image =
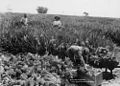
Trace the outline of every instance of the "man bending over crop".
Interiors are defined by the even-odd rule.
[[[84,47],[82,46],[73,45],[71,46],[67,49],[67,52],[68,56],[73,63],[75,65],[79,65],[79,64],[84,67],[85,71],[87,69],[85,63],[85,61],[82,55],[84,50]]]

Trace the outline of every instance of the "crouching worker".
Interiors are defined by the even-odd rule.
[[[87,71],[86,64],[85,66],[85,61],[82,55],[83,51],[84,51],[84,47],[75,45],[70,46],[67,50],[67,54],[70,59],[73,63],[74,66],[80,66],[78,65],[83,66],[84,70]]]
[[[99,57],[103,57],[107,55],[109,51],[107,47],[109,46],[104,47],[106,48],[102,47],[98,47],[96,51],[96,53]]]

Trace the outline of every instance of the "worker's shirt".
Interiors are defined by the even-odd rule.
[[[61,21],[53,21],[53,26],[57,27],[61,27],[62,25]]]
[[[26,18],[22,17],[21,22],[25,24],[26,26],[28,22],[28,18]]]
[[[82,54],[83,50],[83,47],[75,45],[73,45],[69,48],[67,49],[72,49],[73,52],[76,53],[78,52]]]
[[[77,51],[78,50],[82,50],[83,48],[83,47],[75,45],[73,45],[69,48],[76,50]]]

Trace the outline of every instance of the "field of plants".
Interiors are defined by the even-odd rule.
[[[40,14],[28,14],[28,26],[22,26],[18,23],[23,15],[24,14],[12,13],[7,13],[5,14],[0,14],[1,18],[0,23],[0,44],[1,58],[5,58],[7,59],[3,59],[3,69],[4,69],[2,73],[3,73],[2,80],[0,83],[4,84],[6,86],[12,86],[16,85],[25,86],[77,86],[73,84],[70,84],[67,80],[67,78],[70,78],[75,76],[75,74],[72,74],[72,65],[71,61],[67,58],[63,61],[56,56],[50,55],[46,55],[46,48],[48,48],[50,39],[54,36],[54,37],[57,41],[56,43],[58,47],[61,43],[74,44],[77,38],[80,42],[83,41],[88,40],[90,45],[95,49],[101,46],[104,47],[109,45],[110,47],[110,51],[112,51],[115,43],[118,47],[120,44],[120,19],[111,18],[95,17],[73,16],[59,15],[63,24],[63,26],[62,31],[60,31],[56,28],[53,27],[52,23],[56,15]]]
[[[84,17],[66,16],[61,15],[61,20],[63,24],[64,28],[60,34],[58,31],[58,29],[54,28],[53,28],[52,24],[55,15],[43,15],[38,14],[34,15],[32,14],[28,14],[28,24],[29,24],[27,28],[28,31],[26,33],[30,33],[32,36],[36,37],[40,37],[41,33],[43,34],[46,40],[50,39],[52,35],[53,36],[56,36],[56,34],[61,35],[57,38],[60,40],[62,40],[65,42],[71,42],[71,43],[75,42],[76,38],[77,38],[81,41],[83,41],[87,39],[89,40],[91,44],[95,47],[101,46],[110,45],[114,42],[115,43],[117,43],[117,45],[120,45],[119,39],[120,21],[119,19],[110,18],[106,18]],[[16,37],[13,35],[19,35],[21,34],[22,36],[26,34],[25,33],[26,32],[21,30],[25,30],[25,27],[22,27],[16,23],[19,22],[21,17],[23,16],[23,14],[7,13],[3,15],[2,14],[1,31],[2,38],[3,34],[10,35],[12,36],[10,37]],[[25,32],[23,33],[20,32]]]

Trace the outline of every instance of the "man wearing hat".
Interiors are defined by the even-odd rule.
[[[62,25],[62,21],[61,23],[60,18],[59,16],[55,16],[54,18],[55,20],[53,22],[53,27],[58,27],[60,29]]]
[[[68,56],[73,63],[75,67],[76,66],[81,65],[81,67],[83,67],[86,72],[87,69],[85,63],[85,61],[82,54],[83,54],[84,50],[84,46],[81,46],[74,45],[70,46],[67,50],[67,52]]]

